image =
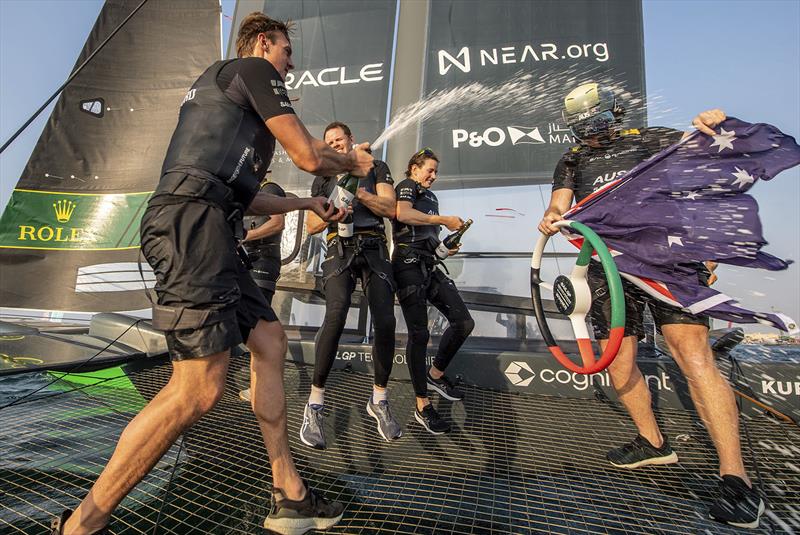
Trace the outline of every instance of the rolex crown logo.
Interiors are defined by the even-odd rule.
[[[59,200],[53,204],[56,216],[57,221],[61,223],[67,223],[70,219],[76,207],[75,203],[69,200]]]

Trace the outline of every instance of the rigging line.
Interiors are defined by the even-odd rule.
[[[563,274],[561,270],[560,265],[558,261],[558,254],[555,250],[555,246],[553,242],[550,243],[553,249],[553,252],[557,268],[557,272],[560,274]],[[546,210],[547,208],[542,190],[542,185],[538,185],[538,189],[542,203]]]
[[[65,375],[75,372],[108,349],[116,343],[135,326],[137,326],[145,320],[139,319],[126,328],[122,333],[100,350],[85,361],[78,362],[75,366],[64,371]],[[20,403],[24,400],[59,381],[63,380],[62,377],[57,377],[51,381],[32,391],[19,398],[16,398],[7,404],[0,406],[0,410],[2,410]]]
[[[164,506],[170,493],[170,489],[173,481],[184,444],[184,435],[181,435],[180,445],[168,480],[158,513],[153,529],[152,534],[157,535],[161,519]]]
[[[141,2],[99,46],[88,57],[49,98],[0,148],[1,155],[5,150],[39,115],[66,87],[94,57],[114,36],[144,5],[149,0],[142,0]]]

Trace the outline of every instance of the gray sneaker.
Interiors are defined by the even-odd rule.
[[[303,422],[300,431],[300,439],[306,445],[318,449],[326,449],[326,444],[323,427],[324,418],[323,415],[323,406],[306,404],[304,411]]]
[[[304,499],[300,501],[289,500],[283,493],[282,489],[273,489],[272,507],[263,524],[264,528],[283,535],[300,535],[313,530],[326,530],[340,521],[345,507],[339,502],[331,502],[316,493],[306,485],[307,492]]]
[[[396,440],[402,436],[402,429],[391,413],[388,402],[389,401],[383,400],[373,404],[371,396],[367,403],[366,407],[367,413],[376,420],[379,433],[386,441]]]

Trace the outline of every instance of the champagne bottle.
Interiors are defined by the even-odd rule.
[[[469,218],[458,230],[445,237],[436,249],[436,254],[441,260],[446,259],[449,255],[449,251],[455,248],[459,245],[461,238],[474,221]]]
[[[330,200],[336,208],[346,208],[352,205],[359,185],[359,178],[354,176],[349,173],[338,175],[337,185],[331,195]],[[353,234],[353,218],[351,213],[346,218],[338,223],[337,227],[337,232],[340,237],[351,237]]]

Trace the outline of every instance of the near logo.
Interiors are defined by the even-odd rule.
[[[95,99],[80,101],[80,107],[81,111],[96,117],[101,118],[104,116],[105,106],[103,98],[97,98]]]

